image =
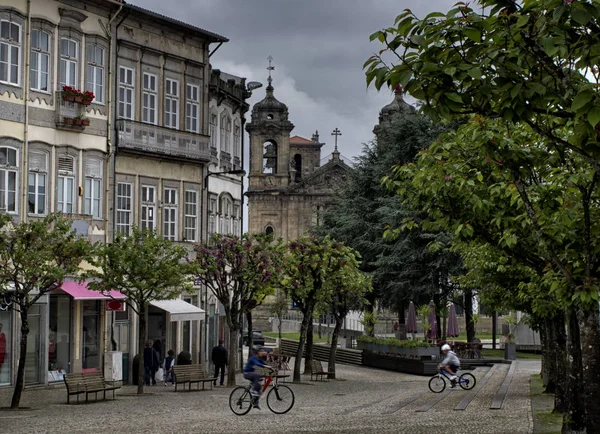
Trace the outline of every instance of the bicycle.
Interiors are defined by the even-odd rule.
[[[444,391],[446,387],[446,380],[451,381],[446,370],[441,367],[439,373],[433,376],[429,381],[429,388],[432,392],[436,393],[440,393]],[[469,390],[473,388],[476,383],[476,378],[470,373],[462,373],[455,381],[461,388],[465,390]]]
[[[261,392],[263,394],[272,383],[272,387],[266,397],[266,402],[269,409],[276,414],[285,414],[292,408],[295,402],[295,397],[293,391],[287,386],[278,384],[277,382],[273,383],[273,374],[263,377],[265,380]],[[230,394],[229,403],[230,408],[235,415],[242,416],[250,412],[254,403],[254,398],[251,394],[252,382],[247,386],[241,386],[234,389]]]

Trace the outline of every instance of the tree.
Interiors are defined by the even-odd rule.
[[[347,315],[352,311],[358,311],[362,309],[367,301],[365,297],[372,289],[371,282],[369,277],[359,270],[358,255],[352,249],[345,247],[347,250],[346,257],[346,261],[337,273],[332,278],[327,280],[328,291],[331,296],[325,301],[325,305],[329,313],[333,318],[335,323],[331,341],[330,351],[328,365],[328,378],[336,379],[336,359],[338,339],[343,323]]]
[[[67,276],[76,277],[80,270],[80,264],[90,254],[91,246],[83,237],[77,235],[71,226],[71,221],[58,214],[51,214],[42,219],[14,224],[10,216],[1,213],[0,218],[0,296],[20,314],[21,325],[20,330],[19,359],[15,387],[11,402],[11,409],[18,409],[23,391],[29,329],[28,316],[29,309],[42,297],[54,290],[60,288]]]
[[[193,276],[196,270],[195,265],[187,260],[188,250],[158,235],[154,232],[133,227],[131,233],[127,237],[120,233],[112,243],[99,246],[95,255],[90,262],[95,268],[86,273],[87,277],[94,279],[87,284],[93,290],[105,292],[116,290],[126,296],[126,303],[138,316],[138,394],[144,394],[144,350],[147,337],[147,309],[151,301],[174,299],[182,293],[193,289]]]
[[[552,268],[562,276],[560,281],[555,281],[555,289],[564,288],[569,306],[568,318],[571,372],[581,373],[582,399],[569,398],[570,409],[564,420],[566,429],[593,431],[600,423],[600,349],[597,344],[600,339],[598,300],[597,254],[593,234],[597,182],[600,170],[599,144],[600,96],[597,46],[600,40],[597,21],[600,14],[600,3],[587,1],[535,0],[482,0],[477,3],[486,9],[485,14],[461,2],[447,14],[433,13],[421,20],[407,10],[396,19],[396,26],[371,35],[384,45],[382,54],[371,58],[366,63],[368,82],[374,81],[376,86],[402,84],[411,95],[424,102],[423,110],[437,118],[451,119],[471,114],[503,119],[511,126],[521,122],[537,135],[536,140],[545,139],[544,154],[554,170],[564,169],[564,159],[578,159],[579,172],[560,171],[563,175],[576,178],[577,204],[573,227],[565,228],[558,238],[567,237],[579,248],[579,252],[564,256],[560,248],[568,243],[564,238],[560,246],[546,229],[552,226],[549,216],[564,224],[574,211],[547,212],[537,215],[540,203],[532,202],[532,194],[518,170],[513,166],[514,186],[538,243]],[[400,63],[389,67],[383,58],[389,53]],[[578,390],[573,383],[569,390]]]
[[[289,301],[286,295],[285,291],[277,289],[276,293],[276,297],[275,302],[271,304],[271,314],[274,315],[277,320],[278,336],[281,341],[282,338],[282,326],[283,316],[287,313],[289,305]]]
[[[235,386],[235,373],[237,348],[242,316],[248,310],[250,305],[256,302],[256,297],[266,295],[271,289],[277,275],[275,274],[277,261],[268,241],[262,237],[245,234],[241,237],[215,234],[208,244],[196,246],[196,262],[202,271],[196,276],[202,283],[208,287],[223,306],[229,331],[229,342],[228,387]]]

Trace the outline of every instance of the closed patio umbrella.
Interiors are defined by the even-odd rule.
[[[438,328],[435,309],[435,305],[433,301],[433,299],[429,304],[430,311],[429,312],[430,337],[430,338],[434,340],[437,339],[437,332]]]
[[[455,305],[451,304],[449,311],[448,323],[447,334],[446,332],[447,337],[458,337],[459,335]]]
[[[409,305],[407,321],[406,322],[406,331],[407,333],[411,333],[413,334],[413,338],[414,340],[414,335],[417,331],[417,325],[416,310],[413,302],[411,301]]]

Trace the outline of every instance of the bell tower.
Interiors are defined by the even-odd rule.
[[[288,109],[286,105],[276,99],[274,95],[273,81],[271,73],[274,69],[271,56],[269,56],[269,75],[265,98],[253,106],[251,117],[251,122],[246,125],[246,129],[249,134],[250,142],[249,194],[252,190],[262,190],[285,189],[289,184],[290,156],[289,143],[290,133],[295,126],[288,119]]]

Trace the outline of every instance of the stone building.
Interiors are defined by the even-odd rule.
[[[248,225],[250,233],[271,233],[286,240],[293,240],[305,235],[310,227],[319,223],[319,216],[332,200],[336,188],[343,184],[350,166],[341,156],[337,149],[328,157],[322,159],[321,150],[324,144],[316,131],[309,140],[296,135],[290,136],[294,126],[289,119],[288,107],[274,97],[273,77],[269,76],[265,99],[253,105],[250,123],[246,126],[250,139],[249,187],[247,193],[248,199]]]

